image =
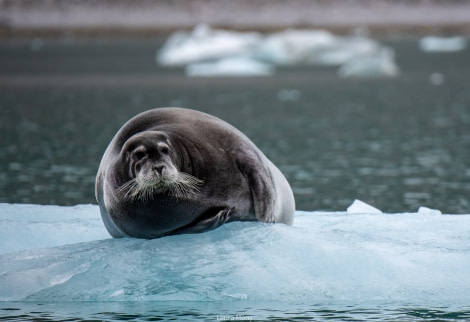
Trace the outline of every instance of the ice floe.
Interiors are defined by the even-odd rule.
[[[445,76],[440,73],[434,72],[436,73],[432,73],[429,77],[429,81],[432,85],[439,86],[445,83]]]
[[[15,252],[27,249],[36,249],[76,243],[109,238],[109,235],[103,230],[101,217],[96,215],[97,205],[81,205],[73,207],[63,207],[51,205],[7,204],[0,204],[0,254],[8,252]]]
[[[420,39],[419,44],[420,49],[425,52],[455,52],[463,50],[467,47],[467,41],[465,37],[459,36],[447,37],[427,36]]]
[[[225,58],[212,62],[207,62],[193,63],[186,66],[186,75],[191,76],[268,76],[274,74],[274,67],[268,64],[246,57],[228,57],[230,58]]]
[[[162,65],[169,66],[182,66],[190,63],[213,60],[229,57],[246,53],[258,43],[261,38],[260,34],[253,32],[246,32],[242,33],[223,30],[215,30],[204,24],[200,24],[191,32],[179,31],[172,34],[158,52],[157,57],[157,62]]]
[[[438,215],[442,215],[442,212],[440,210],[428,208],[428,207],[421,206],[418,210],[418,214],[429,214]]]
[[[363,214],[367,213],[368,214],[382,214],[382,211],[360,200],[356,199],[347,209],[347,213],[352,214]]]
[[[100,219],[98,205],[68,207],[0,204],[0,301],[170,301],[174,300],[217,301],[273,301],[297,303],[357,303],[374,301],[397,302],[414,305],[435,303],[441,305],[467,304],[470,299],[470,254],[470,215],[439,215],[438,211],[422,207],[417,213],[387,214],[360,201],[356,201],[345,211],[337,212],[315,211],[297,211],[293,226],[252,222],[232,222],[208,233],[171,236],[153,240],[128,239],[110,239]]]
[[[339,68],[338,72],[339,76],[345,78],[374,77],[394,77],[399,75],[400,71],[394,60],[394,53],[392,49],[388,48],[383,48],[378,52],[370,56],[366,55],[360,55],[353,57],[348,60]]]
[[[298,101],[301,97],[301,93],[299,90],[295,89],[283,89],[279,91],[277,95],[278,99],[282,101]]]

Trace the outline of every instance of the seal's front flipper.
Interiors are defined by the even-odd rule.
[[[174,231],[170,233],[172,234],[199,233],[204,232],[215,229],[219,227],[225,223],[229,221],[230,217],[234,210],[234,208],[211,208],[205,212],[194,222],[188,225]]]

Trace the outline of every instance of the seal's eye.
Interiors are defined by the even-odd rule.
[[[163,154],[167,155],[169,153],[169,149],[168,146],[164,145],[163,145],[159,147],[159,150],[161,154]]]

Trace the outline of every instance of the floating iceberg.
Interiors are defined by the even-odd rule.
[[[191,76],[268,76],[274,74],[274,67],[270,65],[245,57],[229,57],[213,62],[209,62],[193,63],[186,66],[186,75]]]
[[[173,34],[157,53],[157,61],[160,65],[169,66],[179,65],[187,66],[186,70],[187,76],[250,76],[256,74],[268,75],[272,73],[274,66],[312,65],[335,66],[340,66],[347,64],[339,74],[346,77],[367,76],[398,76],[398,69],[394,61],[393,51],[374,40],[365,37],[351,36],[336,36],[325,30],[299,30],[291,29],[276,33],[265,35],[253,32],[240,32],[220,30],[215,30],[206,25],[199,25],[190,33],[180,31]],[[245,60],[245,64],[240,64],[240,60]],[[256,62],[264,64],[261,68]]]
[[[299,90],[295,89],[283,89],[278,92],[277,96],[280,101],[298,101],[301,97],[301,93]]]
[[[243,54],[250,50],[258,43],[261,38],[259,34],[254,32],[248,33],[244,33],[221,30],[215,30],[204,24],[199,25],[190,33],[179,31],[171,35],[164,45],[159,51],[157,55],[157,62],[162,65],[169,66],[183,66],[190,63],[212,60]]]
[[[425,52],[454,52],[463,50],[467,47],[467,42],[466,38],[459,36],[449,37],[445,37],[427,36],[420,39],[419,44],[420,49]]]
[[[256,59],[277,65],[288,65],[307,64],[313,60],[312,55],[323,48],[333,45],[335,38],[331,33],[323,30],[295,30],[291,29],[282,32],[269,35],[262,40],[254,50],[252,54]]]
[[[426,207],[423,206],[418,209],[418,214],[427,214],[442,215],[441,211],[436,209],[433,209]]]
[[[357,77],[395,77],[399,75],[400,71],[394,60],[394,52],[389,48],[382,48],[379,52],[372,55],[360,55],[352,57],[343,64],[338,71],[339,76],[344,78]]]
[[[347,209],[347,213],[350,214],[365,214],[363,213],[370,214],[382,214],[382,211],[360,200],[356,199]]]
[[[109,238],[101,221],[98,206],[67,207],[0,204],[1,251],[0,260],[0,301],[164,301],[179,300],[210,301],[276,301],[284,303],[365,303],[376,302],[416,304],[468,304],[470,300],[470,238],[468,233],[470,226],[470,215],[438,215],[427,208],[420,209],[420,214],[383,214],[356,200],[352,209],[359,207],[361,211],[335,212],[315,212],[297,211],[294,226],[248,222],[230,223],[210,232],[199,234],[171,236],[153,240]]]
[[[365,55],[372,55],[380,49],[380,45],[376,42],[370,39],[359,37],[338,37],[325,30],[290,30],[273,34],[266,37],[254,50],[253,55],[257,59],[277,65],[293,65],[306,64],[317,65],[338,66],[355,57]]]
[[[429,81],[432,85],[439,86],[445,83],[445,78],[443,74],[435,72],[436,73],[432,73],[429,77]]]

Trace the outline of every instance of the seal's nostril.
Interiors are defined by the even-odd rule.
[[[159,166],[154,166],[153,169],[155,171],[160,175],[162,175],[165,169],[165,166],[163,165],[157,165]]]

